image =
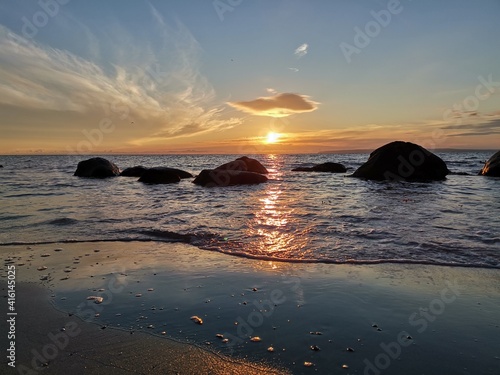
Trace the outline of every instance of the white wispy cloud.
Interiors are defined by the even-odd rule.
[[[294,50],[294,55],[300,58],[304,56],[308,53],[308,45],[309,44],[305,43],[296,48],[295,52]]]
[[[131,47],[122,40],[130,41],[130,36],[123,35],[113,43],[114,50],[107,54],[116,58],[105,66],[99,63],[99,59],[91,61],[65,50],[57,49],[21,37],[0,24],[0,105],[15,113],[24,113],[61,112],[61,121],[71,121],[70,113],[80,117],[93,114],[106,115],[111,105],[127,108],[128,117],[148,124],[147,128],[136,130],[133,139],[136,144],[169,138],[190,136],[211,131],[219,131],[233,127],[241,123],[240,119],[234,118],[226,119],[221,116],[225,106],[217,103],[214,89],[200,71],[199,63],[200,45],[183,25],[179,23],[173,27],[169,26],[152,6],[151,15],[162,41],[162,46],[153,46],[143,41],[133,40],[134,53],[127,54]],[[87,27],[85,36],[93,41],[92,49],[94,58],[101,47],[95,44],[97,40]],[[40,116],[33,116],[35,124]],[[140,60],[132,57],[141,56]],[[66,130],[61,126],[61,133]]]

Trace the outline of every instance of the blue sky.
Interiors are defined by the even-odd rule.
[[[0,148],[1,153],[206,152],[314,152],[339,149],[370,149],[396,139],[418,142],[428,147],[500,148],[500,1],[384,1],[214,0],[124,1],[72,0],[4,1],[0,2],[0,108],[2,112]],[[278,137],[267,137],[270,132],[279,133]]]

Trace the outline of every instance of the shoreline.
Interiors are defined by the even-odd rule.
[[[285,369],[296,374],[329,371],[344,373],[421,373],[425,368],[428,374],[442,374],[444,363],[452,363],[449,373],[468,373],[474,363],[475,373],[494,374],[500,362],[500,354],[494,350],[500,329],[494,317],[500,314],[500,272],[494,269],[392,264],[365,265],[293,263],[245,259],[211,251],[203,251],[182,243],[146,242],[94,242],[39,245],[0,247],[4,263],[16,265],[17,283],[34,283],[50,289],[52,293],[28,292],[21,286],[19,299],[29,297],[23,312],[32,328],[38,323],[36,309],[31,299],[41,306],[51,303],[60,311],[43,309],[45,315],[79,315],[86,334],[97,330],[104,363],[107,359],[100,338],[116,331],[121,332],[123,344],[140,337],[141,346],[144,340],[167,346],[183,346],[183,350],[200,350],[202,359],[195,363],[186,362],[180,373],[190,373],[193,366],[218,358],[224,366],[230,366],[234,360],[243,362],[240,366],[254,365],[266,373],[274,366],[279,374]],[[20,326],[20,334],[29,341],[33,328],[25,330]],[[0,272],[4,294],[6,285],[6,265]],[[102,305],[86,298],[92,295],[103,296]],[[58,356],[52,368],[69,365]],[[136,350],[126,345],[123,352],[127,358]],[[204,321],[202,325],[196,324],[189,318],[196,315]],[[85,341],[77,338],[74,345],[85,347]],[[225,344],[216,334],[222,335],[230,341]],[[251,342],[250,337],[260,337],[261,342]],[[135,365],[146,366],[148,361],[138,361]],[[24,344],[19,340],[19,359]],[[388,369],[383,369],[388,358]]]
[[[187,241],[166,241],[150,238],[119,238],[115,239],[102,239],[82,240],[74,239],[62,241],[19,242],[14,242],[0,243],[0,254],[2,248],[17,247],[25,246],[29,247],[43,245],[63,245],[80,244],[119,243],[149,243],[172,244],[181,244],[193,247],[203,251],[208,251],[239,258],[260,261],[266,261],[295,264],[315,264],[338,265],[347,265],[360,266],[369,265],[405,265],[458,268],[485,269],[500,270],[500,265],[482,264],[464,264],[445,262],[428,261],[408,259],[389,259],[367,260],[356,260],[350,259],[345,261],[341,261],[326,259],[294,259],[275,257],[254,255],[243,252],[231,252],[195,245]]]

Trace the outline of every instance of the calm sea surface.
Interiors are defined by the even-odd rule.
[[[368,154],[324,155],[255,155],[270,171],[270,182],[260,185],[217,188],[205,188],[192,184],[190,179],[168,185],[148,185],[137,182],[136,178],[119,177],[103,180],[72,177],[78,162],[87,158],[80,156],[1,156],[0,184],[0,244],[107,240],[182,241],[199,247],[200,251],[213,250],[240,256],[297,261],[343,263],[366,263],[387,262],[420,263],[500,268],[500,179],[476,176],[483,163],[493,152],[439,153],[453,172],[466,172],[472,175],[450,175],[446,181],[431,183],[403,183],[373,182],[348,177],[344,174],[290,172],[292,168],[303,164],[333,161],[342,163],[353,170],[367,160]],[[136,165],[177,167],[196,174],[206,168],[212,168],[235,158],[230,155],[189,155],[135,156],[105,156],[122,169]]]

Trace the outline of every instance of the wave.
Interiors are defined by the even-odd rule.
[[[48,221],[46,224],[54,225],[58,226],[62,226],[75,224],[79,222],[77,219],[70,218],[64,217],[65,218],[60,218]]]
[[[0,216],[0,221],[17,220],[27,218],[33,216],[31,215],[12,215],[10,216]]]
[[[47,196],[56,196],[63,195],[63,193],[61,192],[55,192],[43,193],[40,192],[36,193],[25,193],[15,194],[5,195],[6,198],[17,198],[28,197]]]
[[[197,247],[201,250],[214,251],[225,255],[256,260],[288,263],[311,264],[354,265],[371,265],[388,264],[411,265],[423,265],[447,267],[479,268],[492,269],[500,269],[500,264],[476,263],[462,263],[451,261],[412,259],[348,259],[310,258],[289,258],[268,256],[252,254],[244,251],[226,250],[219,246],[214,246],[212,240],[210,245],[204,240],[205,244],[199,243],[201,239],[218,239],[221,237],[213,234],[184,234],[167,231],[155,230],[141,232],[145,234],[148,233],[157,238],[125,237],[99,239],[71,239],[52,241],[17,241],[0,243],[0,247],[13,246],[29,246],[59,244],[92,243],[100,243],[121,242],[126,243],[139,242],[146,243],[150,242],[163,243],[185,243]]]

